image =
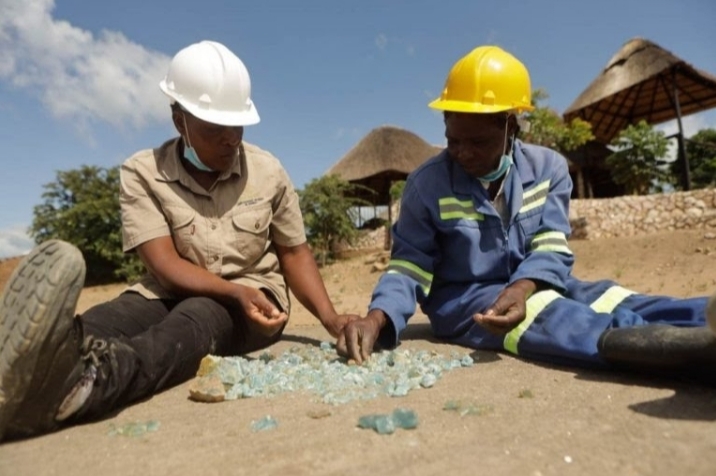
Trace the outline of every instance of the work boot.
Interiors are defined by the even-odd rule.
[[[75,411],[79,401],[87,398],[87,388],[91,389],[92,368],[82,356],[82,331],[79,319],[74,317],[77,300],[84,284],[85,266],[82,255],[78,249],[66,242],[51,240],[40,245],[22,260],[11,276],[4,290],[0,304],[0,415],[0,440],[41,434],[59,428],[61,421]]]
[[[710,384],[716,383],[716,336],[707,327],[679,327],[657,324],[633,327],[608,329],[601,335],[597,345],[600,356],[615,367],[691,377],[696,378]]]
[[[706,319],[709,326],[712,332],[716,335],[716,293],[710,297],[707,306],[706,315]]]

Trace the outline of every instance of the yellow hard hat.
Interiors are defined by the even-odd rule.
[[[528,71],[520,61],[509,53],[496,46],[481,46],[472,51],[455,63],[448,76],[441,97],[428,104],[431,108],[447,111],[470,113],[493,113],[513,110],[517,112],[529,111],[533,109],[531,102],[531,85]]]

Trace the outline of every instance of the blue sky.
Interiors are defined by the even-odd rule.
[[[174,134],[166,99],[156,86],[164,75],[171,56],[186,45],[204,39],[220,40],[242,58],[252,75],[253,98],[263,121],[245,131],[245,139],[270,151],[280,158],[298,189],[325,172],[371,129],[388,123],[413,131],[430,143],[443,144],[442,118],[426,106],[440,91],[451,64],[474,47],[484,44],[498,44],[520,58],[531,72],[533,87],[543,87],[551,94],[547,104],[561,113],[599,73],[614,53],[631,37],[641,36],[651,40],[703,70],[716,74],[716,3],[712,0],[604,0],[597,2],[568,1],[450,0],[237,1],[233,0],[172,1],[0,0],[0,135],[3,172],[0,187],[0,258],[24,253],[33,245],[25,232],[31,222],[33,207],[41,203],[42,185],[54,181],[57,171],[74,169],[84,165],[114,167],[137,150],[156,146]],[[686,135],[705,127],[716,127],[716,110],[685,118]],[[672,133],[673,123],[660,126]]]

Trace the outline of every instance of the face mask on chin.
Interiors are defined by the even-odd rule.
[[[189,134],[187,124],[184,116],[184,121],[186,133],[186,137],[184,139],[184,158],[188,160],[193,166],[202,171],[207,172],[214,172],[214,170],[204,164],[200,159],[195,149],[191,145],[189,139]]]
[[[510,154],[504,154],[501,156],[500,163],[497,169],[483,176],[476,177],[481,181],[486,182],[492,182],[497,180],[501,178],[509,169],[513,162],[512,156],[510,151]]]
[[[512,148],[510,148],[509,153],[503,153],[500,159],[500,163],[496,169],[486,175],[477,177],[477,179],[483,182],[493,182],[503,177],[513,163]],[[507,144],[507,135],[508,121],[506,121],[505,130],[505,137],[503,146],[506,150]]]

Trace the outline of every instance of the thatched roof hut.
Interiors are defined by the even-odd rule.
[[[600,74],[563,113],[566,122],[578,117],[591,123],[595,137],[603,143],[609,143],[622,129],[643,119],[652,125],[716,107],[716,76],[697,69],[653,42],[640,38],[634,38],[625,43],[619,51],[614,55]]]
[[[347,181],[364,186],[374,191],[376,194],[361,194],[360,197],[376,205],[388,205],[390,201],[389,191],[393,182],[406,179],[407,175],[428,159],[440,152],[441,148],[431,145],[415,134],[406,130],[392,126],[382,126],[372,130],[327,171],[326,175],[335,174]]]

